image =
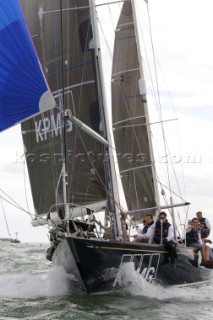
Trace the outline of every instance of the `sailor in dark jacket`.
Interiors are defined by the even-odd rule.
[[[205,246],[202,241],[199,226],[199,222],[198,218],[193,218],[191,224],[186,230],[186,246],[195,248],[198,252],[200,249],[201,253],[203,262],[208,261],[209,259],[209,247]]]
[[[163,244],[167,247],[165,248],[169,253],[170,258],[171,256],[171,265],[175,268],[177,255],[176,248],[176,243],[174,239],[174,235],[172,226],[168,221],[166,218],[167,216],[165,212],[160,212],[158,219],[154,225],[154,229],[153,242],[159,244]],[[166,256],[163,262],[163,264],[169,263],[169,261],[168,256]]]

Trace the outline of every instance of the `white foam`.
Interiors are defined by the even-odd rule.
[[[172,286],[165,288],[159,285],[146,281],[135,269],[133,263],[126,263],[122,266],[120,275],[122,282],[122,284],[125,288],[131,295],[138,296],[144,296],[148,298],[154,298],[159,300],[176,299],[183,301],[199,301],[213,300],[213,284],[207,286],[203,285],[202,287],[196,288],[185,287],[180,288]]]
[[[65,273],[64,269],[60,267],[53,267],[48,274],[39,274],[41,275],[27,273],[15,274],[5,274],[4,276],[0,276],[0,298],[22,298],[33,297],[50,296],[65,295],[72,292],[76,291],[76,284],[79,288],[79,283],[77,279],[73,275],[69,275]]]
[[[53,266],[48,273],[42,274],[21,273],[17,274],[5,274],[0,277],[0,298],[26,298],[56,296],[80,293],[84,292],[82,283],[73,275],[67,274],[62,267]],[[147,298],[154,298],[160,300],[176,299],[185,302],[192,301],[199,302],[208,300],[213,301],[213,285],[205,286],[198,288],[191,288],[187,287],[183,288],[174,287],[164,288],[159,285],[154,284],[147,281],[134,269],[134,263],[124,263],[119,274],[119,279],[120,283],[129,294],[133,296],[143,296]],[[110,272],[107,276],[112,276]],[[115,270],[113,270],[113,274],[115,275]]]

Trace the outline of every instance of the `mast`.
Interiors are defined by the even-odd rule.
[[[67,178],[68,180],[67,161],[67,155],[66,134],[66,119],[67,118],[63,117],[63,124],[62,141],[62,145],[61,143],[62,149],[62,162],[63,182],[63,195],[64,199],[65,215],[66,224],[68,235],[69,233],[69,221],[70,217],[68,199],[68,192],[67,187],[68,189],[68,185]],[[61,42],[60,40],[61,48],[61,58],[62,56],[61,63],[61,81],[62,85],[61,100],[60,98],[61,104],[61,111],[64,107],[64,62],[63,64],[64,58],[64,52],[63,48],[64,44],[63,33],[63,21],[62,4],[62,0],[60,0],[60,32]],[[74,222],[71,222],[73,225],[74,226]]]
[[[135,0],[131,0],[132,7],[133,21],[134,21],[135,35],[136,43],[138,48],[137,53],[138,53],[139,69],[140,76],[139,83],[138,82],[140,93],[143,98],[145,116],[147,121],[147,133],[149,141],[149,148],[151,159],[151,169],[153,177],[156,177],[156,170],[154,166],[154,155],[152,143],[151,133],[149,123],[150,125],[149,115],[146,97],[146,89],[145,80],[143,74],[142,55],[139,54],[141,50],[140,49],[140,43],[138,29],[138,24],[136,10]],[[160,205],[159,195],[158,188],[156,181],[156,179],[155,178],[153,182],[154,186],[155,194],[155,199],[157,207],[161,206]]]
[[[109,116],[108,115],[106,99],[105,92],[103,85],[103,72],[101,56],[100,51],[100,47],[97,22],[95,4],[95,0],[89,0],[90,6],[91,21],[93,34],[95,61],[97,80],[97,85],[99,101],[99,108],[102,119],[103,132],[104,138],[108,140],[109,146],[114,145],[112,139],[110,132]],[[106,147],[105,145],[104,150],[106,156],[105,159],[106,165],[105,163],[106,174],[108,175],[106,180],[107,186],[109,192],[108,197],[109,211],[115,214],[111,215],[111,220],[113,227],[114,232],[113,236],[118,239],[121,237],[122,233],[120,217],[120,212],[119,207],[115,205],[115,201],[119,201],[119,195],[117,179],[116,180],[117,174],[114,164],[114,160],[111,147]]]

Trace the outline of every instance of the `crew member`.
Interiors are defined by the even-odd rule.
[[[138,234],[136,235],[134,240],[132,241],[135,242],[151,242],[151,240],[153,232],[152,227],[154,223],[153,219],[153,215],[151,214],[147,214],[144,219],[143,224],[143,228],[139,230]]]
[[[197,251],[201,251],[202,259],[202,263],[204,263],[209,260],[209,247],[205,246],[203,243],[199,229],[199,222],[198,218],[193,218],[191,224],[191,226],[187,228],[186,233],[186,246],[195,248]]]
[[[127,215],[126,213],[122,212],[120,214],[121,227],[123,236],[123,241],[129,241],[129,237],[127,233],[128,229],[128,226],[126,221]]]
[[[163,264],[169,263],[169,256],[172,258],[171,259],[171,266],[176,267],[176,260],[177,256],[176,247],[176,243],[174,239],[174,234],[172,226],[168,221],[167,218],[166,220],[167,214],[163,211],[159,213],[158,219],[154,225],[153,224],[154,232],[153,242],[159,244],[163,244],[165,245],[165,249],[168,251],[169,255],[167,255],[162,263]]]
[[[87,221],[87,226],[88,224],[87,232],[93,232],[95,227],[95,220],[94,211],[88,208],[87,209],[88,218]]]
[[[200,223],[201,231],[201,239],[207,238],[209,236],[211,228],[211,225],[208,219],[203,217],[201,211],[198,211],[196,214],[197,217]]]

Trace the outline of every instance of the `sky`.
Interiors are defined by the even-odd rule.
[[[212,203],[213,177],[213,149],[210,141],[213,136],[213,48],[212,37],[213,23],[212,14],[213,4],[211,0],[149,0],[148,5],[152,39],[154,50],[154,60],[150,40],[150,33],[146,2],[141,0],[137,2],[138,15],[141,21],[140,28],[140,38],[142,45],[142,56],[148,96],[148,101],[151,123],[160,120],[155,115],[156,109],[160,107],[162,111],[162,119],[169,121],[163,122],[171,157],[166,157],[169,151],[160,147],[160,134],[158,134],[159,124],[151,125],[151,130],[153,134],[156,164],[159,174],[163,181],[167,162],[172,163],[179,179],[179,186],[182,197],[191,203],[188,210],[188,217],[192,218],[198,210],[203,211],[203,215],[208,218],[213,226]],[[19,125],[0,134],[0,148],[1,152],[0,163],[0,196],[5,197],[2,190],[18,203],[19,205],[33,213],[33,209],[26,169],[24,165],[23,152]],[[7,236],[3,212],[4,208],[12,238],[18,231],[18,238],[23,242],[48,242],[47,231],[46,227],[33,228],[30,223],[31,218],[25,213],[3,201],[3,208],[0,201],[0,236]],[[100,15],[104,16],[103,22],[108,24],[112,19],[114,26],[116,20],[105,6]],[[156,82],[160,93],[160,104],[156,100],[153,93],[156,89]],[[178,191],[173,172],[170,177],[173,190]],[[107,25],[107,38],[112,42],[111,26]],[[107,71],[109,79],[109,67],[103,71]]]

